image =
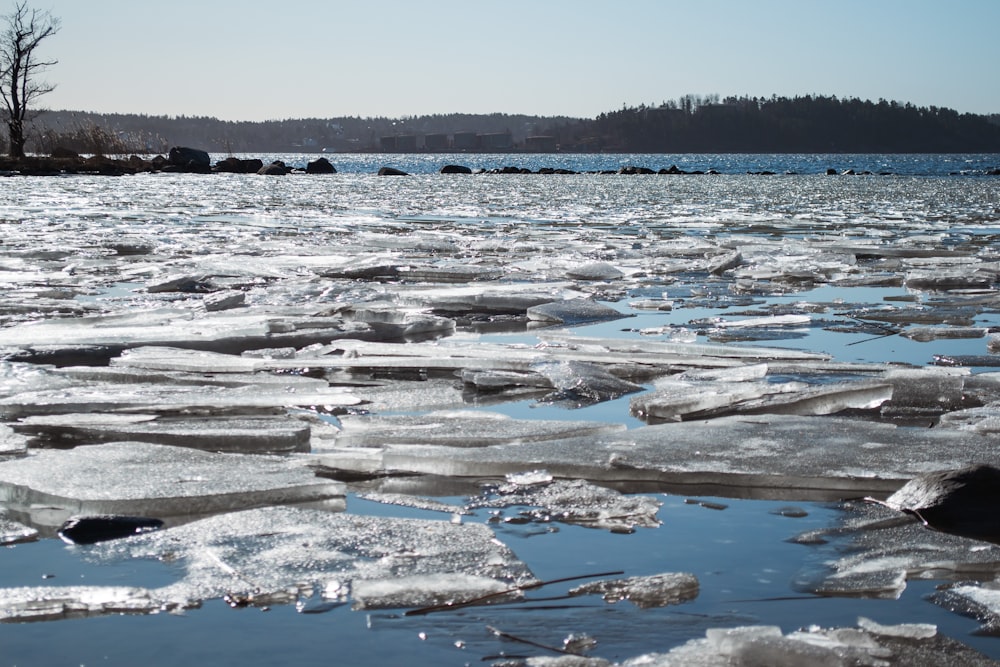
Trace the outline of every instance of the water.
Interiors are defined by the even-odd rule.
[[[445,257],[522,273],[528,282],[559,277],[564,267],[595,260],[644,268],[645,274],[601,296],[633,318],[578,328],[581,335],[661,340],[703,318],[744,316],[743,311],[804,301],[836,305],[817,319],[853,305],[885,306],[903,298],[930,305],[938,296],[901,287],[796,286],[729,305],[727,284],[667,263],[689,250],[692,263],[712,248],[760,243],[794,255],[800,243],[906,243],[992,254],[1000,231],[1000,180],[980,175],[1000,162],[995,155],[330,155],[339,173],[330,177],[146,175],[126,177],[6,178],[0,185],[0,282],[10,298],[39,299],[52,290],[72,290],[78,304],[115,310],[164,305],[137,286],[168,271],[258,272],[259,287],[248,292],[254,306],[338,304],[369,298],[383,286],[361,283],[331,292],[313,277],[317,267],[343,256],[369,259],[401,253],[417,264]],[[175,664],[186,660],[219,664],[473,664],[487,656],[545,654],[533,648],[496,639],[487,625],[557,646],[570,632],[598,637],[597,655],[616,661],[648,651],[665,651],[714,627],[759,623],[781,625],[785,632],[805,624],[852,626],[861,614],[883,623],[924,622],[998,659],[997,640],[972,634],[977,624],[923,600],[936,582],[911,582],[901,600],[803,599],[790,583],[817,556],[812,548],[787,541],[800,532],[833,524],[839,515],[838,506],[806,498],[796,503],[808,516],[796,519],[774,513],[788,502],[700,498],[727,506],[720,512],[653,489],[663,502],[660,528],[622,535],[553,524],[546,528],[500,525],[497,533],[542,580],[619,569],[632,576],[671,571],[692,571],[702,583],[698,599],[684,605],[648,610],[585,599],[534,604],[532,609],[480,609],[416,618],[390,612],[353,612],[346,606],[318,615],[297,614],[292,606],[233,610],[217,599],[182,615],[116,616],[46,623],[0,625],[0,664]],[[81,558],[77,548],[46,539],[0,550],[0,587],[80,583],[158,586],[178,576],[167,564],[145,562],[97,566]],[[986,354],[983,338],[919,343],[902,337],[836,333],[809,326],[800,335],[759,343],[827,352],[839,361],[930,364],[935,354]],[[443,163],[489,169],[506,165],[597,171],[628,165],[718,170],[719,176],[438,176]],[[574,411],[524,400],[484,407],[522,418],[600,420],[638,427],[625,398]],[[370,503],[351,496],[349,512],[440,518],[432,513]],[[536,334],[521,328],[483,334],[482,340],[537,342]],[[629,301],[662,296],[678,302],[670,312],[632,309]],[[893,176],[825,176],[826,168],[892,172]],[[977,312],[975,326],[1000,327],[995,308]],[[407,179],[373,176],[381,165],[414,173]],[[6,309],[2,321],[7,326],[37,316]],[[301,166],[315,155],[264,156]],[[486,522],[490,515],[482,510],[465,521]],[[128,247],[146,249],[132,258],[121,252]],[[780,176],[746,175],[764,169]]]

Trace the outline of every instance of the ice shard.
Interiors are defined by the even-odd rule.
[[[661,607],[685,602],[697,598],[699,590],[699,580],[691,573],[665,573],[649,576],[631,577],[624,579],[595,581],[572,588],[568,593],[572,596],[595,594],[601,595],[606,601],[613,603],[622,600],[627,600],[641,608]]]
[[[633,532],[637,527],[654,528],[660,525],[657,514],[662,502],[648,496],[628,495],[581,480],[526,479],[522,476],[508,476],[507,482],[486,489],[483,494],[466,503],[469,508],[498,508],[521,507],[516,520],[543,522],[555,521],[623,533]]]
[[[292,601],[317,589],[338,598],[348,590],[358,608],[417,607],[465,601],[536,582],[529,569],[482,524],[457,524],[447,521],[370,517],[288,507],[269,507],[216,516],[153,533],[96,545],[88,554],[99,560],[129,558],[169,557],[184,569],[180,580],[154,592],[157,597],[185,605],[230,595],[249,599]],[[515,590],[506,599],[519,596]]]
[[[337,482],[316,478],[310,470],[294,460],[269,456],[207,453],[192,449],[134,442],[85,446],[66,451],[40,450],[29,457],[0,463],[0,502],[11,508],[30,513],[35,506],[57,508],[59,512],[46,512],[45,521],[58,520],[57,526],[72,515],[117,514],[165,519],[223,512],[272,504],[322,502],[335,509],[344,507],[345,486]]]

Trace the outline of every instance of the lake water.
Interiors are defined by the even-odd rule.
[[[388,288],[363,282],[328,290],[315,268],[336,249],[365,261],[402,254],[416,266],[445,258],[522,274],[530,281],[559,280],[567,267],[590,261],[643,268],[610,283],[596,295],[632,317],[574,328],[579,335],[642,340],[704,339],[711,318],[745,317],[804,302],[828,305],[822,318],[862,306],[879,308],[900,302],[933,305],[950,297],[897,284],[842,280],[854,268],[833,257],[815,257],[813,278],[746,299],[731,279],[715,279],[678,263],[699,261],[704,249],[742,247],[774,253],[774,269],[802,265],[801,250],[812,243],[857,245],[898,242],[995,256],[1000,232],[1000,179],[983,174],[1000,165],[1000,155],[327,155],[339,172],[334,176],[151,175],[117,178],[86,176],[0,179],[0,279],[11,301],[51,297],[49,290],[73,290],[72,301],[125,313],[164,305],[163,299],[138,287],[153,277],[211,266],[223,273],[256,272],[255,308],[361,302]],[[0,623],[0,664],[171,665],[187,661],[220,665],[300,664],[407,665],[488,664],[502,656],[552,655],[533,646],[499,640],[489,627],[557,646],[569,634],[591,634],[599,642],[591,654],[614,661],[679,645],[713,627],[772,623],[788,631],[804,625],[853,626],[861,615],[883,623],[934,623],[943,633],[1000,660],[999,640],[974,634],[977,623],[925,600],[939,581],[912,581],[898,600],[804,596],[792,584],[824,556],[790,538],[835,524],[842,511],[838,503],[808,496],[767,500],[681,495],[649,489],[662,503],[659,527],[625,535],[561,524],[497,524],[497,535],[541,580],[611,571],[637,575],[690,571],[701,581],[698,598],[681,605],[649,610],[584,598],[411,617],[392,611],[352,611],[347,605],[319,614],[297,613],[293,604],[233,610],[217,598],[183,614],[119,615],[39,623]],[[154,561],[95,563],[84,557],[86,550],[49,538],[0,549],[0,587],[81,584],[159,587],[180,576],[171,564]],[[830,353],[836,361],[930,365],[936,355],[988,355],[984,338],[916,340],[807,326],[790,335],[728,343],[778,346]],[[516,399],[476,408],[528,419],[593,420],[640,427],[626,397],[576,409]],[[490,170],[507,165],[598,171],[629,165],[722,172],[711,176],[523,175],[442,176],[435,173],[446,163]],[[538,343],[535,332],[519,324],[457,332],[471,340]],[[351,495],[347,512],[442,519],[439,513],[369,502]],[[976,310],[971,326],[1000,328],[1000,313],[993,306]],[[113,248],[154,249],[131,263],[108,263]],[[3,310],[5,327],[48,316],[10,307]],[[314,155],[258,156],[302,167]],[[672,301],[672,309],[652,310],[634,305],[645,298]],[[885,172],[882,176],[826,176],[826,169]],[[381,165],[408,171],[407,178],[374,176]],[[893,272],[887,261],[862,271],[868,278]],[[488,522],[491,512],[479,509],[464,522]],[[565,587],[552,586],[536,597],[557,596]]]

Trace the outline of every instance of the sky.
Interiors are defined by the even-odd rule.
[[[29,5],[61,19],[61,30],[40,46],[39,57],[59,61],[43,77],[57,89],[37,101],[42,108],[115,113],[200,116],[252,121],[294,118],[400,117],[453,113],[502,113],[589,118],[627,106],[654,105],[686,95],[757,96],[831,95],[944,107],[971,113],[1000,113],[1000,70],[996,50],[1000,0],[517,0],[499,2],[443,0],[28,0]],[[0,0],[0,12],[8,14],[14,0]]]

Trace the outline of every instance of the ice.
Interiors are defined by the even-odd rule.
[[[272,409],[276,407],[306,407],[317,406],[333,408],[358,405],[362,399],[337,388],[320,389],[298,392],[291,392],[282,387],[247,386],[230,388],[219,386],[166,386],[158,384],[135,384],[123,385],[115,383],[92,382],[77,387],[48,390],[31,391],[0,398],[0,416],[11,420],[31,415],[61,414],[106,411],[151,413],[205,412],[211,410],[241,409]]]
[[[553,302],[532,306],[527,309],[527,316],[530,321],[546,324],[578,324],[584,322],[619,319],[628,316],[615,309],[592,300],[584,299],[569,299],[564,301]]]
[[[519,420],[501,414],[482,411],[440,411],[418,416],[391,415],[387,416],[360,416],[346,415],[340,418],[341,431],[336,440],[337,447],[372,447],[396,444],[435,444],[463,448],[548,441],[577,436],[583,437],[625,431],[622,425],[594,422],[539,420]]]
[[[6,517],[4,512],[0,511],[0,546],[4,546],[18,543],[36,540],[39,534],[37,530]]]
[[[502,521],[528,521],[543,522],[555,521],[623,533],[633,532],[637,527],[654,528],[660,525],[657,514],[662,502],[649,496],[627,495],[580,480],[553,480],[546,482],[534,475],[526,477],[522,475],[509,475],[506,483],[486,488],[483,494],[470,500],[467,505],[469,509],[522,507],[535,509],[520,509],[515,518],[507,518]]]
[[[930,597],[931,601],[953,612],[977,619],[981,624],[978,633],[990,636],[1000,636],[1000,585],[994,580],[981,583],[971,582],[964,582],[941,588]]]
[[[27,452],[27,447],[28,439],[22,435],[18,434],[8,426],[0,424],[0,461],[24,456]]]
[[[204,417],[159,417],[155,415],[106,413],[56,414],[27,417],[18,422],[16,428],[20,433],[31,436],[35,444],[64,447],[71,444],[87,444],[118,441],[133,441],[193,448],[217,452],[273,453],[310,451],[311,433],[310,424],[289,415],[248,417],[218,416],[208,419]]]
[[[864,617],[859,617],[858,622],[858,627],[874,635],[916,639],[927,639],[937,636],[937,626],[930,624],[906,624],[884,625]]]
[[[966,405],[965,382],[969,375],[964,369],[931,368],[921,369],[891,369],[882,375],[882,379],[892,384],[893,389],[891,400],[883,409],[884,414],[903,415],[938,415],[945,412],[958,409]]]
[[[87,446],[65,451],[41,450],[24,459],[0,462],[0,501],[12,509],[31,513],[36,506],[58,509],[45,513],[44,520],[57,526],[71,515],[113,514],[151,517],[161,519],[230,511],[272,504],[324,502],[335,509],[344,507],[345,487],[342,483],[316,478],[311,471],[293,460],[268,456],[208,453],[186,448],[131,442]]]
[[[991,578],[1000,574],[1000,547],[971,539],[928,529],[915,519],[873,503],[848,503],[843,506],[844,514],[839,526],[802,535],[794,540],[817,551],[816,556],[822,558],[822,566],[803,569],[796,578],[795,589],[818,595],[896,599],[904,592],[909,578],[959,580],[970,578]]]
[[[113,614],[148,614],[175,609],[177,605],[165,600],[156,598],[154,593],[144,588],[117,586],[67,586],[63,587],[31,587],[0,589],[0,621],[7,622],[45,621]]]
[[[375,470],[470,477],[493,476],[543,467],[556,477],[601,480],[657,481],[661,483],[718,484],[731,488],[731,492],[776,498],[828,498],[833,493],[859,494],[895,491],[910,478],[930,470],[953,468],[993,458],[996,445],[991,437],[953,429],[916,428],[837,417],[778,415],[726,416],[705,421],[677,422],[637,428],[623,433],[471,448],[419,443],[392,444],[367,450],[364,465],[367,474]],[[316,456],[324,467],[350,470],[356,455],[348,448],[342,451]]]
[[[600,281],[608,281],[622,278],[624,274],[621,270],[609,264],[602,262],[595,262],[581,265],[567,269],[566,277],[577,280]]]
[[[609,400],[628,394],[641,391],[645,388],[640,385],[620,379],[596,364],[576,361],[563,361],[561,362],[548,362],[535,365],[534,370],[547,379],[555,391],[543,399],[547,402],[568,403],[575,406],[592,404]]]
[[[317,317],[239,310],[204,313],[178,308],[166,308],[137,313],[127,316],[96,316],[38,321],[0,330],[0,346],[19,347],[27,349],[38,346],[107,346],[111,351],[150,345],[233,353],[259,348],[289,346],[298,348],[343,338],[394,338],[402,336],[408,326],[395,326],[380,335],[375,332],[372,326],[362,322],[352,322],[340,317]],[[438,326],[453,327],[453,322],[438,321]]]
[[[520,595],[506,592],[511,589],[501,581],[487,577],[449,572],[448,573],[407,576],[395,576],[391,578],[360,580],[354,582],[352,588],[355,609],[374,609],[446,605],[465,602],[488,596],[495,602],[515,600]]]
[[[699,591],[699,583],[695,575],[687,573],[665,573],[654,575],[615,580],[606,580],[591,582],[572,588],[569,592],[570,596],[599,594],[608,602],[612,603],[622,600],[628,600],[640,608],[660,607],[682,603],[695,599]]]
[[[772,667],[830,666],[835,667],[888,667],[892,665],[955,665],[984,667],[995,663],[983,655],[954,640],[935,633],[929,635],[922,626],[913,634],[892,635],[893,626],[882,626],[860,618],[857,628],[822,628],[814,626],[785,634],[776,626],[748,626],[708,629],[705,638],[692,640],[666,653],[648,654],[631,658],[620,663],[621,667],[727,667],[733,665],[758,665]],[[890,634],[882,634],[879,630],[889,630]],[[898,627],[908,630],[906,625]]]
[[[482,524],[459,525],[446,521],[370,517],[288,507],[269,507],[216,516],[153,533],[96,545],[88,553],[99,560],[130,558],[169,558],[183,569],[181,580],[155,592],[158,597],[185,604],[231,595],[271,601],[294,600],[318,590],[337,600],[349,591],[357,608],[418,607],[465,601],[537,582],[525,565]],[[501,599],[519,596],[516,592]]]
[[[955,339],[982,338],[987,335],[988,329],[980,327],[959,327],[911,327],[902,332],[901,335],[916,341],[925,342],[944,339]]]

